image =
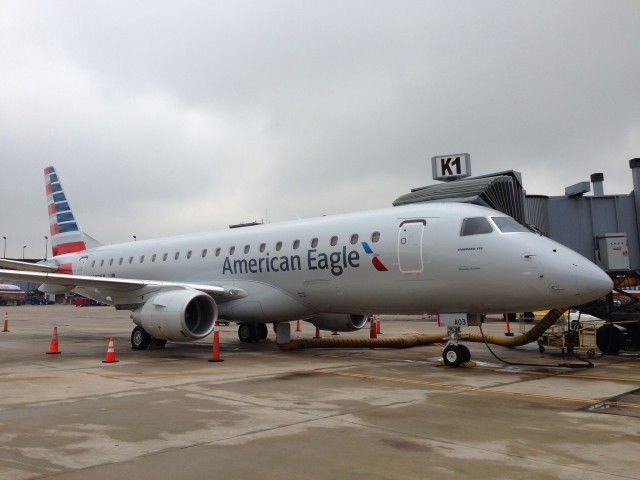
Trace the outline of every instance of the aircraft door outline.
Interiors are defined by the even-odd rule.
[[[399,226],[398,247],[398,263],[401,273],[410,274],[415,274],[423,272],[422,249],[422,242],[426,220],[422,219],[404,220]]]
[[[84,269],[88,259],[89,258],[88,255],[84,255],[79,259],[78,266],[78,273],[79,275],[83,275],[84,273]]]

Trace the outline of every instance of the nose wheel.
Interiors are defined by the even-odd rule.
[[[447,344],[443,351],[443,361],[446,366],[453,367],[458,367],[463,364],[470,362],[471,358],[470,350],[464,345],[457,343],[460,335],[460,327],[447,327],[448,339]]]

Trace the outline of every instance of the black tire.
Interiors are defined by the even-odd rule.
[[[131,336],[131,346],[133,350],[146,350],[149,346],[151,342],[151,337],[142,327],[136,326],[133,330]]]
[[[167,340],[165,339],[159,339],[152,337],[151,340],[150,345],[153,347],[165,347],[167,342]]]
[[[256,325],[256,340],[260,340],[265,339],[268,337],[268,329],[266,324],[260,324]]]
[[[624,344],[624,335],[617,327],[610,323],[606,323],[597,329],[596,334],[596,344],[599,350],[605,354],[617,354]]]
[[[540,353],[544,353],[545,352],[545,348],[544,346],[539,344],[538,348]]]
[[[462,363],[466,363],[470,361],[471,359],[471,355],[470,351],[466,345],[462,344],[458,345],[462,359]]]
[[[463,361],[462,354],[460,350],[459,346],[453,345],[448,345],[443,352],[443,358],[445,365],[451,367],[455,368],[464,362]]]
[[[241,342],[246,343],[250,343],[256,341],[256,329],[254,324],[245,323],[241,323],[238,328],[238,336]]]

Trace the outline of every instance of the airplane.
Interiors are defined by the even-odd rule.
[[[26,297],[26,293],[17,286],[12,284],[0,284],[0,305],[8,305],[25,302]]]
[[[210,335],[217,319],[237,322],[240,342],[251,342],[268,337],[267,324],[274,323],[277,344],[290,342],[290,321],[302,319],[325,331],[354,331],[364,327],[370,314],[434,314],[474,318],[482,314],[535,310],[582,304],[607,295],[614,285],[608,275],[589,260],[558,243],[533,232],[502,212],[473,204],[446,202],[424,203],[195,234],[89,247],[89,238],[80,227],[53,166],[44,170],[49,213],[53,256],[37,264],[0,260],[0,278],[41,282],[44,293],[74,292],[122,310],[131,310],[134,327],[130,338],[133,350],[165,345],[167,341],[195,341]],[[457,343],[458,323],[449,327],[444,363],[455,367],[471,358],[467,347]]]

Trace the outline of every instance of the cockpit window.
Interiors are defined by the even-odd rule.
[[[466,236],[491,233],[493,230],[493,228],[489,222],[485,217],[474,217],[472,218],[465,218],[462,223],[460,235],[462,236]]]
[[[512,218],[508,217],[491,217],[491,218],[501,232],[504,233],[525,232],[530,233],[530,230],[524,226],[520,224]]]

